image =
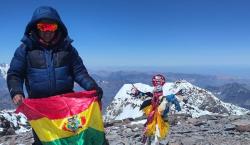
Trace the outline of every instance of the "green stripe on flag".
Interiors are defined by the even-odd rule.
[[[72,136],[65,138],[58,139],[50,142],[43,142],[42,141],[43,145],[103,145],[104,141],[104,132],[102,132],[92,128],[89,128],[74,136]]]

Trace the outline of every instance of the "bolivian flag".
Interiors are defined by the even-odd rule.
[[[17,108],[16,112],[22,112],[27,118],[29,122],[41,141],[45,145],[102,145],[104,142],[104,129],[100,107],[100,106],[95,95],[95,91],[84,91],[82,92],[77,92],[54,96],[48,98],[34,99],[25,99],[22,104]]]

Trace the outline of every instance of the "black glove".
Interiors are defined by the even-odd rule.
[[[103,96],[103,92],[102,87],[101,89],[98,85],[95,89],[96,90],[96,94],[98,98],[98,99],[100,102]]]

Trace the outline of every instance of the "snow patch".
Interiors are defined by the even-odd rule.
[[[19,134],[20,133],[30,131],[30,127],[28,127],[28,125],[27,118],[22,114],[21,113],[17,114],[14,111],[16,110],[3,110],[1,111],[0,112],[0,117],[3,118],[11,123],[14,127],[15,129],[16,127],[15,133]]]
[[[9,64],[0,64],[0,76],[2,76],[6,81],[7,76],[7,72],[9,68]]]
[[[147,120],[146,119],[142,119],[144,120],[134,121],[130,123],[131,125],[138,124],[145,124]]]
[[[191,115],[193,117],[198,117],[204,115],[243,115],[249,112],[249,110],[239,107],[229,103],[224,103],[213,94],[206,90],[191,84],[185,80],[180,81],[172,82],[165,83],[163,87],[163,93],[166,97],[166,95],[174,94],[182,89],[184,92],[184,96],[181,96],[188,100],[187,104],[182,103],[182,99],[177,96],[177,98],[180,102],[181,107],[182,111],[175,113],[182,113]],[[105,121],[114,120],[121,120],[127,118],[135,118],[143,116],[143,112],[139,111],[140,106],[144,100],[129,95],[131,91],[134,86],[138,89],[143,92],[152,92],[153,87],[145,84],[139,83],[133,84],[135,85],[129,84],[124,84],[122,88],[118,92],[111,103],[107,108],[105,116],[104,115]],[[174,111],[175,109],[173,105],[170,109]]]

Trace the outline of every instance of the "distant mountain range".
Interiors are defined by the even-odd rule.
[[[114,72],[100,71],[96,71],[98,72],[93,72],[92,75],[97,81],[98,79],[98,83],[104,90],[104,108],[109,104],[110,104],[114,97],[121,87],[125,84],[137,83],[139,82],[144,84],[151,85],[151,80],[152,76],[159,73],[163,74],[167,78],[167,82],[175,82],[175,81],[184,79],[193,84],[203,88],[207,88],[209,86],[217,87],[228,84],[236,83],[241,84],[246,84],[243,86],[250,88],[250,80],[248,79],[241,79],[230,77],[202,75],[196,74],[171,73],[153,72],[148,72],[128,71],[129,72],[121,71]],[[246,97],[250,97],[249,95],[246,95]],[[241,104],[239,105],[242,107],[247,107],[245,106],[241,106]],[[209,90],[213,93],[214,91]],[[225,102],[229,102],[227,101],[225,100]]]
[[[161,73],[162,74],[167,77],[167,82],[173,82],[177,80],[181,80],[184,79],[191,83],[200,87],[205,88],[209,86],[218,87],[223,85],[230,84],[235,82],[239,84],[245,84],[246,87],[250,88],[250,80],[246,79],[240,79],[231,77],[215,76],[204,75],[194,74],[172,73],[162,72],[150,72],[128,71],[118,71],[114,72],[104,71],[91,71],[90,69],[90,73],[93,77],[103,89],[104,91],[103,103],[103,107],[105,108],[110,104],[114,97],[121,87],[125,84],[135,83],[140,82],[146,84],[151,85],[151,77],[155,74]],[[0,110],[3,109],[7,109],[14,108],[9,95],[6,83],[6,77],[9,66],[8,64],[0,64]],[[75,90],[83,90],[77,85],[75,85]]]
[[[229,103],[232,103],[245,108],[250,109],[250,90],[248,85],[244,84],[234,83],[229,83],[231,84],[226,84],[221,86],[213,87],[214,86],[207,87],[207,89],[214,93],[217,96],[222,100]]]
[[[0,65],[0,74],[1,78],[2,78],[6,79],[7,75],[7,72],[9,68],[9,65],[4,63],[3,63],[1,64]]]
[[[9,65],[7,64],[0,64],[0,110],[5,109],[9,109],[14,108],[14,106],[10,98],[9,93],[7,87],[6,81],[7,73],[8,68],[9,70]]]

